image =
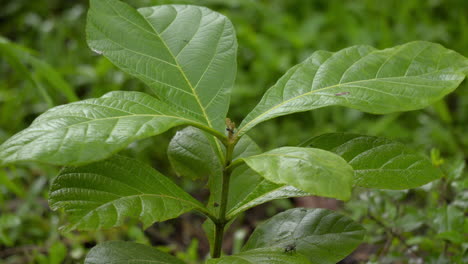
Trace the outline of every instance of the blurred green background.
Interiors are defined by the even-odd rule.
[[[421,188],[405,191],[366,191],[357,189],[351,202],[337,205],[337,209],[359,221],[369,230],[366,243],[342,263],[468,263],[468,219],[468,178],[465,166],[468,156],[468,88],[466,80],[455,92],[440,102],[424,110],[380,116],[366,114],[350,109],[331,107],[280,118],[259,125],[250,135],[266,150],[277,146],[297,145],[311,137],[327,132],[340,131],[360,133],[397,139],[431,156],[434,164],[443,170],[445,177]],[[264,92],[288,69],[319,49],[334,51],[356,44],[364,44],[385,48],[415,40],[425,40],[440,43],[464,55],[468,55],[468,0],[389,0],[383,1],[359,0],[188,0],[184,1],[154,0],[126,0],[135,7],[174,3],[204,5],[229,17],[235,26],[239,43],[237,80],[233,91],[229,116],[238,123],[257,103]],[[84,28],[88,1],[35,0],[0,0],[0,142],[29,125],[36,116],[53,106],[76,100],[100,96],[111,90],[129,90],[148,91],[143,84],[118,70],[106,59],[93,53],[86,45]],[[98,242],[111,239],[124,239],[154,245],[177,255],[188,263],[199,263],[206,256],[208,248],[199,227],[203,219],[192,215],[157,224],[143,232],[137,222],[118,229],[95,232],[60,233],[57,228],[67,220],[63,213],[50,211],[47,204],[47,190],[59,167],[34,164],[25,164],[0,170],[0,263],[81,263],[87,251]],[[198,198],[207,197],[203,182],[190,182],[175,177],[166,157],[166,147],[175,129],[161,136],[133,143],[124,152],[145,161],[170,177]],[[254,224],[281,210],[298,205],[298,200],[290,199],[267,204],[251,210],[234,225],[226,244],[236,251]]]

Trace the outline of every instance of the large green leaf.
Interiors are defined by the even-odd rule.
[[[184,262],[168,254],[145,245],[131,242],[117,241],[112,241],[99,244],[90,250],[86,257],[84,263],[87,264],[139,264],[184,264]]]
[[[283,249],[258,249],[244,252],[234,255],[230,256],[226,256],[218,259],[209,259],[206,264],[282,264],[286,263],[291,264],[308,264],[310,263],[306,257],[302,255],[295,252],[287,252]]]
[[[173,218],[193,209],[205,212],[204,206],[164,176],[149,166],[135,160],[119,156],[115,156],[110,159],[80,167],[63,169],[52,184],[49,195],[50,206],[55,210],[61,208],[70,216],[70,223],[65,230],[77,229],[86,230],[118,226],[124,223],[125,219],[129,217],[136,218],[142,221],[145,227],[149,226],[156,221],[162,221]]]
[[[353,175],[353,170],[343,158],[333,153],[319,149],[294,147],[282,147],[257,155],[250,156],[243,159],[248,166],[265,178],[273,183],[290,185],[310,194],[346,200],[350,199]]]
[[[360,186],[368,188],[393,189],[395,190],[413,188],[423,185],[440,177],[441,173],[439,169],[433,166],[430,160],[407,146],[398,142],[382,138],[344,133],[332,133],[319,136],[310,140],[309,145],[313,147],[319,148],[334,152],[344,158],[354,168],[354,184]]]
[[[204,128],[208,130],[212,130],[196,120],[190,115],[171,110],[170,106],[149,95],[138,92],[111,92],[100,98],[86,100],[56,107],[51,109],[37,118],[30,127],[15,135],[0,146],[0,165],[23,161],[37,161],[61,165],[75,165],[103,159],[120,150],[133,141],[162,133],[175,126],[187,124]]]
[[[236,71],[236,59],[237,43],[233,26],[227,18],[206,8],[187,5],[169,5],[141,8],[137,10],[122,2],[114,0],[91,0],[90,9],[88,14],[87,31],[88,44],[95,52],[103,54],[121,69],[142,80],[153,89],[159,98],[176,106],[183,111],[194,113],[206,122],[208,126],[213,127],[220,131],[224,131],[224,121],[228,108],[230,97],[230,91],[234,82]]]
[[[255,249],[286,249],[295,248],[295,252],[307,256],[310,262],[317,264],[334,264],[348,255],[361,243],[364,237],[365,231],[363,227],[349,218],[330,210],[322,209],[312,209],[294,208],[286,211],[275,216],[258,226],[252,234],[242,250],[247,253]]]
[[[447,49],[440,45],[427,42],[418,41],[382,50],[377,50],[369,46],[355,46],[341,50],[335,53],[322,51],[318,51],[303,62],[293,67],[271,88],[267,91],[258,105],[250,112],[241,125],[237,134],[241,135],[259,123],[280,116],[298,112],[306,111],[330,105],[339,105],[353,108],[366,112],[380,114],[420,109],[429,105],[455,89],[463,80],[468,69],[468,59],[455,52]]]

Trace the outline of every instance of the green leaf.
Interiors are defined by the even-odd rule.
[[[71,224],[66,227],[66,231],[74,229],[88,230],[113,227],[122,225],[127,217],[140,219],[146,228],[156,221],[162,221],[176,217],[193,209],[205,212],[204,206],[164,176],[152,168],[136,160],[114,155],[113,158],[81,167],[73,168],[65,168],[54,180],[49,193],[49,201],[51,208],[55,210],[62,208],[70,217]]]
[[[222,172],[222,162],[220,157],[215,155],[221,151],[221,156],[223,156],[225,151],[224,147],[218,152],[217,146],[213,142],[210,136],[199,129],[192,127],[188,127],[178,131],[171,141],[168,148],[168,155],[172,166],[178,175],[188,177],[192,179],[205,178],[209,178],[210,195],[208,206],[215,214],[218,208],[214,203],[220,200]],[[232,174],[228,201],[228,218],[233,217],[239,213],[260,204],[276,199],[310,195],[293,187],[269,182],[245,165],[241,165],[240,167],[235,169]],[[261,151],[257,144],[247,136],[243,136],[234,149],[233,157],[234,161],[238,160],[242,158],[261,153]]]
[[[233,26],[227,18],[206,8],[187,5],[167,5],[142,8],[136,10],[123,2],[112,0],[91,0],[87,23],[87,37],[90,48],[96,52],[105,56],[121,69],[145,82],[161,100],[175,105],[181,110],[195,114],[209,126],[224,132],[224,121],[228,108],[231,89],[235,80],[237,43]]]
[[[396,190],[414,188],[425,184],[441,177],[441,171],[433,166],[430,160],[407,146],[398,142],[382,138],[344,133],[331,133],[319,136],[310,140],[308,144],[312,147],[324,149],[336,153],[345,159],[354,168],[354,184],[360,186],[368,188],[391,189]]]
[[[219,176],[222,172],[222,165],[216,151],[216,145],[215,147],[211,136],[207,135],[199,129],[192,127],[188,127],[179,131],[178,131],[169,144],[167,153],[171,164],[177,175],[193,179],[204,179],[211,178],[215,176]]]
[[[60,73],[55,70],[52,66],[34,56],[36,53],[20,45],[11,42],[7,39],[0,37],[0,55],[8,61],[14,69],[18,71],[38,89],[40,93],[44,96],[46,101],[52,106],[54,106],[52,100],[46,90],[44,89],[42,80],[46,80],[50,86],[58,92],[62,93],[70,102],[77,101],[78,98],[72,88],[63,78]],[[28,65],[32,66],[33,72],[27,66]]]
[[[23,187],[19,185],[9,178],[5,170],[1,170],[0,168],[0,186],[2,186],[13,193],[19,197],[24,198],[25,196],[25,188],[21,188]]]
[[[463,56],[440,45],[428,42],[418,41],[382,50],[377,50],[369,46],[355,46],[333,53],[319,50],[303,62],[293,67],[271,88],[267,91],[260,102],[248,115],[241,124],[238,134],[241,135],[259,123],[280,116],[314,109],[332,105],[344,106],[375,114],[380,114],[421,109],[440,99],[445,95],[453,91],[463,80],[468,69],[468,60]]]
[[[227,218],[230,219],[234,217],[238,214],[251,208],[272,200],[285,198],[305,196],[311,195],[292,186],[270,182],[261,176],[249,167],[245,165],[241,165],[240,167],[236,168],[231,177],[231,181],[229,193]]]
[[[272,249],[260,249],[256,250],[252,250],[244,252],[234,255],[230,256],[226,256],[218,259],[209,259],[206,264],[282,264],[286,263],[291,264],[306,264],[310,263],[307,258],[300,254],[293,252],[284,252],[284,250]]]
[[[353,169],[347,163],[344,159],[333,153],[319,149],[294,147],[282,147],[257,155],[247,157],[243,159],[247,165],[266,179],[277,184],[288,184],[310,194],[346,200],[350,198],[353,173]]]
[[[245,165],[241,165],[232,172],[230,184],[228,203],[227,210],[228,208],[227,218],[230,219],[240,213],[258,205],[265,203],[272,200],[286,198],[304,196],[309,196],[310,194],[288,185],[274,183],[267,180],[249,167]],[[241,161],[250,156],[261,154],[261,150],[255,142],[249,136],[243,136],[234,150],[234,161]]]
[[[447,205],[446,207],[438,208],[435,213],[436,214],[432,217],[433,223],[433,227],[437,233],[442,232],[448,232],[452,231],[459,232],[463,230],[466,210],[465,209],[465,213],[454,205]]]
[[[86,100],[52,108],[37,118],[30,127],[16,134],[0,146],[0,166],[21,161],[36,161],[60,165],[77,165],[103,159],[124,148],[133,141],[162,133],[175,126],[182,125],[192,125],[216,132],[197,121],[191,116],[173,110],[167,105],[153,97],[139,92],[119,92],[109,93],[100,98]]]
[[[314,264],[334,264],[348,255],[361,243],[364,237],[365,231],[363,227],[349,218],[330,210],[322,209],[310,209],[297,208],[288,210],[273,217],[257,227],[241,251],[248,252],[255,249],[280,249],[295,248],[296,253],[304,255]]]
[[[199,129],[192,127],[188,127],[176,133],[169,144],[168,153],[169,159],[176,172],[180,175],[195,179],[204,177],[209,179],[210,198],[207,206],[216,212],[218,207],[213,204],[220,200],[222,180],[222,173],[224,161],[225,148],[215,144],[211,137]],[[237,160],[243,157],[261,153],[260,149],[254,141],[247,136],[240,139],[233,152],[233,159]],[[241,197],[240,193],[236,192],[237,184],[230,183],[230,189],[229,202]],[[250,188],[250,185],[243,182],[240,190],[244,192]],[[231,183],[236,177],[236,170],[234,170],[234,174],[231,178]],[[263,179],[255,174],[251,179]]]
[[[90,250],[84,262],[86,264],[130,264],[128,263],[137,264],[152,264],[156,263],[161,264],[184,264],[184,262],[168,254],[148,246],[132,242],[116,241],[112,241],[99,244]]]

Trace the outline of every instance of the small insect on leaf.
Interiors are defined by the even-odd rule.
[[[290,244],[289,244],[284,247],[284,252],[287,253],[295,253],[296,251],[296,244],[294,243]]]
[[[235,123],[233,121],[232,122],[230,118],[226,118],[226,131],[227,131],[231,134],[233,134],[235,130]]]
[[[341,96],[350,94],[350,92],[339,92],[341,93],[336,93],[335,96]]]

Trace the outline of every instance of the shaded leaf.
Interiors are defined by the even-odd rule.
[[[81,101],[52,108],[37,118],[30,127],[20,132],[9,139],[0,146],[0,166],[21,161],[37,161],[60,165],[77,165],[103,159],[124,148],[133,141],[162,133],[175,126],[188,124],[212,130],[190,116],[173,110],[167,105],[153,97],[139,92],[124,92],[120,91],[106,94],[100,98]]]
[[[222,172],[222,165],[216,151],[216,147],[212,140],[211,141],[212,136],[206,134],[202,131],[193,127],[188,127],[179,131],[170,141],[167,152],[171,165],[178,175],[192,179],[209,178],[220,175]],[[223,154],[222,150],[219,151]]]
[[[35,56],[35,52],[17,44],[11,42],[7,39],[0,36],[0,55],[6,59],[10,64],[35,86],[43,96],[45,96],[47,101],[52,100],[44,89],[42,80],[46,80],[50,85],[53,88],[58,92],[62,93],[70,102],[77,101],[78,98],[73,89],[63,78],[61,74],[48,64]],[[32,66],[33,70],[28,69],[27,65]]]
[[[137,264],[152,264],[156,263],[161,264],[184,264],[184,262],[168,254],[148,246],[132,242],[116,241],[112,241],[99,244],[90,250],[84,262],[86,264],[130,264],[128,263]]]
[[[289,248],[295,248],[295,252],[306,256],[310,262],[318,264],[334,264],[348,255],[361,243],[364,237],[365,231],[363,227],[349,218],[330,210],[322,209],[311,209],[295,208],[276,215],[257,227],[241,251],[248,252],[255,249],[263,249],[268,250],[281,249],[284,251]]]
[[[277,184],[288,184],[310,194],[346,200],[350,198],[353,173],[352,169],[345,160],[333,153],[319,149],[294,147],[282,147],[257,155],[247,157],[243,159],[247,165],[266,179]]]
[[[70,225],[66,226],[66,230],[78,229],[87,230],[112,227],[122,225],[127,217],[140,219],[146,228],[156,221],[162,221],[176,217],[193,209],[205,212],[203,205],[193,198],[167,178],[152,168],[136,160],[114,155],[113,158],[81,167],[73,168],[65,168],[54,180],[49,193],[49,202],[52,209],[56,210],[60,208],[64,209],[70,217]]]
[[[137,10],[122,2],[113,0],[91,0],[87,23],[87,37],[90,48],[94,51],[105,56],[118,67],[143,81],[154,90],[155,94],[164,101],[174,105],[181,110],[195,114],[209,126],[220,131],[224,131],[224,121],[228,108],[230,97],[230,91],[234,82],[236,71],[236,59],[237,43],[233,26],[227,18],[206,8],[187,5],[167,5],[141,8]]]
[[[441,171],[433,166],[430,160],[404,144],[383,138],[344,133],[332,133],[322,135],[312,139],[307,143],[311,146],[334,152],[344,158],[354,168],[354,184],[360,186],[368,188],[393,189],[396,190],[414,188],[425,184],[441,177]]]
[[[382,50],[377,50],[369,46],[355,46],[333,53],[319,50],[303,62],[293,67],[271,88],[267,91],[259,103],[248,115],[241,124],[238,134],[242,135],[258,123],[280,116],[314,109],[332,105],[339,105],[349,107],[370,113],[379,114],[413,110],[423,108],[440,99],[445,95],[453,91],[463,80],[468,69],[468,60],[463,56],[440,45],[428,42],[417,41]]]
[[[226,256],[218,259],[209,259],[206,264],[282,264],[286,263],[291,264],[306,264],[310,263],[307,258],[300,254],[293,252],[284,252],[284,250],[264,249],[259,249],[255,250],[251,250],[234,255],[230,256]]]

